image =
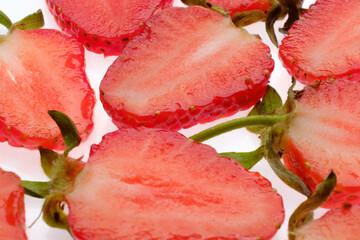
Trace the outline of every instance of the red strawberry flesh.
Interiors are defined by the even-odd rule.
[[[356,79],[360,79],[360,47],[358,40],[360,37],[360,32],[356,26],[360,25],[360,0],[351,0],[341,1],[340,5],[338,0],[318,0],[315,4],[311,6],[309,11],[303,15],[301,20],[297,21],[288,32],[288,36],[284,38],[279,49],[280,58],[291,75],[295,75],[298,80],[305,84],[311,84],[318,80],[326,81],[330,80],[343,78]]]
[[[165,130],[122,128],[115,132],[105,135],[101,143],[92,147],[90,157],[83,170],[76,179],[74,190],[66,197],[69,208],[68,218],[72,233],[76,239],[238,239],[268,239],[275,234],[284,217],[284,213],[281,197],[273,191],[269,182],[257,173],[250,173],[234,160],[219,157],[214,149],[206,145],[190,141],[178,133]]]
[[[64,148],[60,132],[57,126],[48,114],[47,110],[55,110],[63,112],[73,119],[80,133],[81,137],[85,139],[93,127],[92,118],[92,113],[95,102],[93,91],[90,86],[84,70],[84,48],[73,38],[65,35],[58,31],[52,30],[38,30],[26,31],[16,30],[5,38],[0,44],[0,141],[5,141],[14,146],[23,146],[27,148],[36,148],[40,146],[52,149],[60,149]]]
[[[269,11],[270,7],[270,1],[268,0],[244,0],[240,1],[236,0],[212,0],[211,3],[216,5],[219,6],[223,7],[228,10],[231,15],[234,15],[234,13],[239,12],[247,11],[258,10],[265,12]]]
[[[133,40],[109,69],[100,85],[101,97],[105,109],[117,125],[124,123],[134,126],[144,125],[148,127],[162,127],[177,130],[183,127],[187,128],[199,122],[211,121],[221,116],[227,116],[248,108],[257,102],[263,95],[268,83],[269,76],[274,67],[274,63],[269,53],[269,48],[260,41],[256,36],[248,34],[245,30],[237,28],[230,23],[230,19],[201,7],[191,7],[187,8],[169,8],[156,15],[148,21],[144,32]]]
[[[0,185],[1,183],[0,192],[0,239],[13,240],[23,240],[27,239],[25,232],[24,194],[24,190],[21,186],[21,182],[19,177],[13,173],[4,171],[5,170],[0,169]]]
[[[357,239],[360,234],[360,228],[358,227],[360,223],[360,207],[356,205],[349,208],[341,208],[332,210],[328,212],[322,217],[305,225],[299,229],[295,232],[296,240],[326,240],[330,239],[334,240]]]
[[[89,50],[107,55],[118,55],[126,44],[136,35],[142,32],[145,25],[145,21],[153,14],[155,10],[164,8],[173,4],[173,0],[82,0],[47,0],[48,7],[55,18],[60,27],[68,33],[77,37],[80,42],[86,46]]]
[[[360,185],[359,179],[360,171],[360,131],[360,102],[358,101],[360,94],[360,83],[352,81],[339,81],[332,83],[328,83],[320,84],[319,88],[306,87],[302,97],[297,102],[295,115],[291,122],[289,129],[283,148],[287,154],[284,157],[286,165],[297,174],[302,177],[313,192],[316,187],[331,170],[334,170],[337,176],[338,182],[335,192],[324,206],[333,208],[341,206],[344,202],[359,203]]]

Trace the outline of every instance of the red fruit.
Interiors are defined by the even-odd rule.
[[[264,95],[270,74],[274,67],[274,63],[269,53],[269,48],[256,36],[234,26],[230,19],[202,7],[195,6],[187,8],[168,8],[157,14],[148,21],[144,32],[133,40],[109,69],[100,85],[101,97],[104,107],[115,123],[120,126],[124,123],[133,126],[160,127],[176,130],[189,127],[201,122],[206,122],[214,120],[222,116],[227,116],[248,108],[254,104]]]
[[[17,30],[1,39],[0,41],[0,142],[8,141],[9,144],[17,147],[21,146],[32,149],[39,147],[54,149],[64,149],[62,138],[58,127],[48,114],[47,110],[57,110],[65,113],[73,119],[82,138],[86,138],[88,134],[93,128],[92,115],[95,99],[84,70],[84,48],[73,38],[65,35],[58,31],[52,30],[34,30],[28,31]]]
[[[0,167],[0,181],[1,185],[0,190],[0,239],[12,240],[23,240],[27,239],[25,232],[25,225],[24,190],[21,186],[21,181],[19,177],[13,173],[4,171]]]
[[[360,228],[358,227],[360,223],[360,206],[353,206],[349,208],[341,208],[332,210],[328,212],[322,217],[305,225],[299,229],[295,232],[296,240],[330,240],[328,239],[337,240],[345,240],[358,239],[360,232]]]
[[[95,0],[46,0],[46,1],[51,12],[55,17],[57,23],[65,32],[74,36],[89,50],[98,53],[102,53],[105,55],[119,55],[126,44],[136,35],[142,32],[145,26],[145,22],[155,11],[172,5],[173,0],[107,0],[103,1]]]
[[[295,75],[298,80],[306,85],[311,84],[318,80],[326,81],[336,79],[360,79],[360,47],[358,39],[360,38],[360,32],[356,30],[356,26],[360,25],[360,19],[358,16],[360,12],[360,0],[347,0],[339,2],[338,0],[318,0],[315,4],[311,6],[309,11],[302,16],[302,19],[297,21],[288,32],[288,36],[284,38],[279,50],[279,54],[284,66],[285,66],[291,75]]]
[[[360,203],[360,184],[359,180],[360,172],[360,121],[360,103],[359,99],[360,93],[360,83],[357,81],[344,81],[338,80],[332,83],[327,82],[320,84],[317,88],[310,87],[306,87],[300,99],[296,101],[296,109],[293,117],[290,123],[287,134],[284,138],[282,143],[282,147],[286,153],[283,157],[286,165],[295,173],[301,177],[310,188],[311,191],[315,191],[316,186],[328,175],[331,170],[335,171],[337,178],[337,185],[333,194],[324,206],[330,208],[339,207],[343,204],[348,202],[353,204]]]
[[[68,220],[73,236],[77,239],[159,239],[268,239],[274,235],[284,218],[284,212],[281,197],[273,191],[269,182],[259,174],[249,172],[234,160],[220,157],[213,148],[187,139],[177,132],[142,128],[122,128],[115,132],[105,135],[101,143],[92,147],[89,159],[81,173],[76,177],[74,189],[66,198],[69,208]]]
[[[264,12],[268,12],[270,8],[270,1],[268,0],[244,0],[240,1],[236,0],[212,0],[211,3],[216,5],[219,6],[223,7],[228,10],[231,15],[233,15],[237,12],[249,11],[256,10],[260,10]]]

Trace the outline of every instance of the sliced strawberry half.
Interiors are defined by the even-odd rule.
[[[358,43],[360,36],[360,32],[356,30],[356,26],[360,25],[360,18],[358,17],[360,12],[360,0],[352,0],[342,1],[340,5],[338,0],[318,0],[315,4],[311,6],[308,12],[303,15],[301,20],[297,21],[291,28],[288,33],[289,35],[283,39],[279,52],[280,58],[291,75],[295,75],[298,80],[305,84],[311,84],[318,80],[329,81],[340,78],[349,79],[360,79],[360,47]]]
[[[84,70],[84,49],[75,39],[55,30],[41,30],[26,31],[15,30],[10,34],[1,38],[0,49],[0,142],[7,141],[12,146],[21,146],[32,149],[40,146],[52,149],[64,149],[63,141],[59,130],[48,114],[47,110],[56,110],[64,112],[74,120],[82,138],[86,138],[93,127],[92,116],[95,99]]]
[[[69,208],[68,222],[73,236],[77,239],[235,239],[268,239],[274,235],[284,218],[284,211],[281,198],[271,187],[270,182],[257,173],[250,173],[234,160],[227,158],[219,157],[215,150],[209,146],[191,141],[176,132],[143,128],[122,128],[115,132],[105,135],[101,143],[93,146],[87,163],[76,179],[74,189],[66,198]]]
[[[360,125],[359,121],[360,117],[360,85],[359,81],[338,80],[332,83],[327,82],[323,83],[316,87],[306,87],[300,99],[297,100],[294,115],[291,120],[286,134],[282,141],[282,148],[286,153],[283,157],[286,165],[295,173],[305,181],[312,191],[315,191],[316,187],[328,173],[333,169],[336,174],[338,179],[334,194],[330,198],[323,207],[339,207],[345,203],[360,204],[360,184],[359,180],[360,172]]]
[[[236,0],[211,0],[210,2],[213,4],[223,7],[228,10],[231,15],[233,15],[237,12],[239,12],[257,10],[264,11],[262,12],[267,13],[270,9],[270,0],[244,0],[240,1]]]
[[[76,37],[88,50],[106,55],[119,55],[126,44],[136,35],[142,32],[145,25],[145,21],[157,10],[173,5],[173,0],[91,0],[46,0],[48,6],[51,12],[55,17],[57,23],[64,31]]]
[[[201,7],[193,6],[188,8],[168,8],[157,14],[148,21],[144,32],[132,41],[109,69],[100,85],[101,97],[104,107],[115,123],[120,126],[124,123],[134,126],[159,127],[176,130],[189,127],[201,122],[206,122],[214,120],[222,116],[227,116],[248,108],[254,104],[264,95],[270,75],[274,67],[274,63],[269,53],[269,49],[256,35],[251,35],[242,29],[238,29],[231,23],[231,19]]]
[[[19,177],[13,173],[4,171],[0,167],[0,239],[13,240],[23,240],[27,239],[25,231],[25,225],[24,190],[21,186],[21,182]]]
[[[334,209],[328,212],[321,218],[313,221],[296,230],[294,234],[296,236],[295,240],[323,240],[334,239],[332,240],[341,239],[357,239],[360,234],[360,228],[358,227],[360,223],[360,207],[357,205],[353,206],[344,208]]]

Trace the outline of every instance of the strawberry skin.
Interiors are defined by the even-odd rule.
[[[274,235],[284,218],[284,212],[281,197],[273,191],[269,182],[259,174],[249,172],[234,160],[218,156],[215,150],[209,146],[191,141],[179,133],[166,130],[143,128],[121,128],[118,131],[105,135],[101,143],[92,147],[89,159],[83,170],[76,178],[74,189],[66,198],[69,208],[68,220],[73,236],[77,239],[155,239],[159,240],[174,239],[268,239]]]
[[[211,121],[223,116],[229,116],[240,110],[245,110],[254,104],[264,95],[270,75],[274,67],[274,62],[271,57],[269,48],[256,36],[234,26],[230,19],[202,7],[194,6],[186,8],[168,8],[155,15],[148,21],[144,32],[127,45],[123,52],[108,70],[100,84],[101,100],[105,109],[116,125],[120,126],[124,123],[135,127],[140,126],[165,128],[175,130],[191,127],[196,124]]]
[[[41,29],[28,31],[17,30],[3,38],[0,44],[0,142],[6,141],[13,146],[33,149],[40,147],[52,149],[64,149],[64,144],[59,129],[46,111],[51,110],[57,110],[65,113],[73,119],[79,131],[81,137],[85,139],[93,128],[92,115],[95,102],[93,91],[90,86],[85,73],[84,48],[75,39],[55,30],[47,30]]]
[[[359,226],[360,222],[360,206],[354,204],[354,206],[346,208],[333,209],[328,212],[322,217],[305,225],[299,229],[295,232],[296,240],[347,240],[358,239],[360,234],[360,230]]]
[[[216,5],[219,6],[223,7],[228,10],[232,17],[236,12],[239,12],[257,10],[264,11],[262,12],[267,13],[269,11],[270,7],[270,1],[268,0],[244,0],[240,1],[236,0],[212,0],[211,3]]]
[[[111,55],[119,55],[124,47],[133,37],[142,32],[145,26],[145,21],[157,10],[173,5],[173,0],[91,0],[46,0],[48,6],[50,11],[54,16],[57,23],[65,32],[76,37],[88,50],[97,53],[102,53],[106,56]]]
[[[285,67],[291,75],[295,75],[300,82],[307,85],[312,84],[318,80],[327,81],[337,79],[360,79],[360,47],[358,39],[360,38],[360,32],[356,30],[356,26],[360,25],[359,12],[360,14],[360,0],[349,0],[341,1],[340,5],[338,0],[319,0],[309,8],[311,9],[303,15],[301,20],[298,20],[290,29],[287,37],[284,38],[279,49],[279,55],[282,62]]]
[[[337,176],[337,185],[333,194],[324,206],[330,208],[339,207],[345,203],[350,203],[355,204],[360,203],[360,183],[359,179],[360,171],[360,130],[360,104],[359,100],[360,92],[360,85],[359,81],[338,80],[332,83],[327,82],[320,84],[317,88],[311,87],[306,87],[300,99],[296,101],[296,107],[295,114],[290,123],[287,133],[282,142],[282,148],[286,153],[284,156],[284,161],[288,168],[302,178],[309,187],[311,191],[315,191],[316,186],[333,170]]]
[[[21,186],[21,181],[19,177],[13,173],[4,171],[0,167],[0,185],[1,183],[0,192],[0,239],[13,240],[26,240],[27,238],[25,232],[25,225],[24,190]]]

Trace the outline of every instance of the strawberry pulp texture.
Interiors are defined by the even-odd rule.
[[[226,158],[219,157],[215,150],[209,146],[191,141],[177,132],[144,128],[122,128],[117,131],[104,136],[101,144],[92,146],[89,159],[81,173],[76,177],[74,189],[66,198],[69,208],[68,220],[73,236],[77,239],[159,239],[269,239],[274,235],[284,218],[284,211],[281,198],[271,187],[271,183],[257,173],[250,173],[234,160]]]
[[[354,205],[355,206],[344,208],[340,208],[331,210],[322,217],[307,224],[295,231],[296,240],[326,240],[330,239],[335,240],[345,240],[358,239],[360,232],[360,228],[358,227],[360,223],[360,206]]]
[[[359,100],[360,92],[360,84],[356,81],[339,80],[332,83],[328,82],[321,84],[316,88],[310,87],[306,87],[303,94],[296,104],[295,116],[291,120],[287,134],[283,140],[282,147],[286,153],[283,157],[287,167],[302,178],[312,191],[315,191],[316,187],[329,173],[332,169],[336,173],[338,181],[334,193],[327,202],[322,206],[330,208],[340,207],[345,203],[357,204],[360,203],[360,184],[359,180],[360,172],[360,125],[358,120],[360,119],[360,104]]]
[[[25,219],[24,196],[24,190],[21,186],[21,182],[19,177],[13,173],[4,171],[0,167],[0,185],[1,183],[0,192],[0,239],[13,240],[23,240],[27,239],[25,232]]]
[[[194,6],[187,8],[168,8],[158,13],[148,21],[144,32],[127,45],[123,52],[108,70],[100,85],[101,99],[105,109],[116,125],[120,126],[126,124],[133,126],[159,127],[177,130],[190,127],[198,123],[210,122],[223,116],[229,116],[241,110],[245,110],[253,105],[264,95],[270,75],[274,67],[274,62],[271,58],[269,48],[254,35],[248,34],[245,30],[237,28],[231,23],[231,19],[201,7]]]
[[[171,6],[174,0],[95,0],[46,0],[48,6],[50,11],[54,16],[57,23],[65,32],[76,37],[88,50],[97,53],[102,53],[106,56],[111,55],[119,55],[127,43],[135,36],[142,32],[145,26],[147,20],[156,10]]]
[[[315,4],[310,7],[309,11],[304,14],[301,19],[294,23],[288,32],[288,36],[284,38],[279,49],[279,56],[284,66],[290,74],[295,76],[301,83],[309,85],[319,80],[325,81],[337,79],[360,79],[360,45],[358,39],[360,39],[360,32],[357,26],[360,26],[360,0],[345,0],[340,2],[337,0],[318,0]]]
[[[95,99],[85,73],[84,49],[75,39],[55,30],[41,30],[28,31],[16,30],[5,38],[0,45],[0,74],[1,78],[0,85],[0,142],[7,141],[10,145],[18,147],[22,146],[27,148],[34,149],[40,146],[51,149],[64,149],[63,141],[59,129],[48,114],[47,110],[57,110],[65,113],[73,119],[79,131],[81,137],[85,139],[93,127],[92,116]]]
[[[270,1],[268,0],[244,0],[240,1],[236,0],[212,0],[211,3],[225,8],[232,16],[237,12],[239,12],[257,10],[264,11],[262,12],[266,13],[269,11],[270,7]]]

